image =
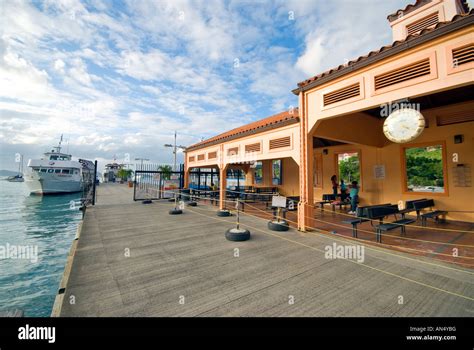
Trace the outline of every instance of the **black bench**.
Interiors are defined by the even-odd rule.
[[[399,214],[398,205],[389,205],[391,206],[373,207],[367,209],[367,217],[372,220],[379,219],[379,224],[375,226],[376,230],[376,241],[381,244],[382,240],[382,232],[384,232],[399,228],[401,229],[401,234],[404,235],[406,234],[406,230],[405,226],[416,221],[415,219],[406,219],[408,218],[397,219],[396,214]],[[388,223],[384,223],[383,220],[386,216],[394,215],[396,219],[395,221]]]
[[[321,211],[323,211],[325,203],[326,204],[332,203],[335,199],[336,201],[336,195],[332,194],[323,194],[322,196],[322,200],[314,203],[315,204],[319,204],[320,206]]]
[[[429,208],[432,211],[425,213],[421,214],[422,224],[422,226],[426,226],[427,219],[430,218],[434,218],[437,223],[439,219],[439,216],[447,215],[448,211],[438,210],[432,210],[435,206],[434,200],[432,199],[428,199],[426,200],[417,201],[413,203],[414,207],[414,208],[417,212],[421,212],[424,208],[425,209]]]
[[[410,200],[405,202],[405,209],[399,211],[399,212],[402,216],[404,219],[406,214],[411,212],[416,211],[417,217],[418,220],[420,212],[415,210],[417,209],[414,208],[414,203],[418,201],[423,201],[427,199],[425,198],[421,198],[423,199]]]
[[[358,233],[357,226],[359,224],[370,221],[370,220],[367,216],[367,209],[373,207],[388,206],[392,205],[389,203],[385,203],[387,204],[381,204],[369,206],[359,207],[356,210],[356,216],[355,218],[342,221],[344,223],[351,224],[352,226],[352,237],[358,238],[357,237]]]

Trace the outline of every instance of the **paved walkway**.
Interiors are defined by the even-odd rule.
[[[369,246],[365,246],[365,259],[363,263],[345,259],[330,260],[325,257],[325,248],[334,244],[356,244],[343,238],[315,233],[302,233],[292,229],[288,232],[278,233],[267,230],[265,220],[243,215],[242,222],[252,233],[251,240],[244,242],[229,242],[224,237],[225,230],[231,227],[236,218],[218,218],[215,214],[215,207],[201,206],[186,209],[184,214],[172,217],[167,211],[174,205],[166,201],[146,205],[132,201],[133,190],[121,184],[101,185],[98,189],[98,204],[87,211],[68,282],[60,316],[474,316],[474,272],[430,259]]]

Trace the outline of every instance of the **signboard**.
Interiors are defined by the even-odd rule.
[[[179,190],[180,183],[179,179],[171,179],[169,180],[164,180],[163,183],[163,191],[162,198],[174,198],[174,194],[178,192]]]
[[[272,196],[272,205],[273,207],[277,207],[286,208],[286,206],[287,198],[283,196]]]
[[[385,166],[383,165],[375,165],[374,168],[374,175],[375,179],[385,179]]]

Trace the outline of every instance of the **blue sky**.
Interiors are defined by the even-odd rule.
[[[145,157],[157,162],[172,162],[171,152],[162,145],[172,142],[174,129],[178,131],[178,144],[188,145],[232,128],[282,111],[297,104],[297,98],[291,92],[298,82],[391,42],[391,32],[386,16],[409,3],[405,0],[281,1],[260,1],[134,0],[128,1],[96,0],[24,1],[2,0],[0,16],[1,25],[0,54],[0,169],[15,169],[14,153],[25,153],[25,159],[39,156],[57,142],[62,133],[68,141],[72,155],[99,160],[102,164],[116,156],[119,161],[128,153],[131,159]]]

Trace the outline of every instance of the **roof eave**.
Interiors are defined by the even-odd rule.
[[[408,49],[412,48],[450,33],[474,24],[474,16],[465,16],[465,17],[443,26],[425,34],[416,37],[380,52],[359,62],[353,64],[331,74],[317,79],[313,82],[301,87],[297,88],[291,91],[296,95],[328,82],[336,79],[349,73],[385,59]]]
[[[294,124],[299,122],[299,117],[294,117],[296,118],[286,119],[277,123],[267,125],[263,127],[258,128],[235,134],[229,136],[224,138],[211,141],[203,144],[199,144],[194,146],[190,146],[186,148],[186,152],[193,151],[222,143],[240,138],[270,130]]]

